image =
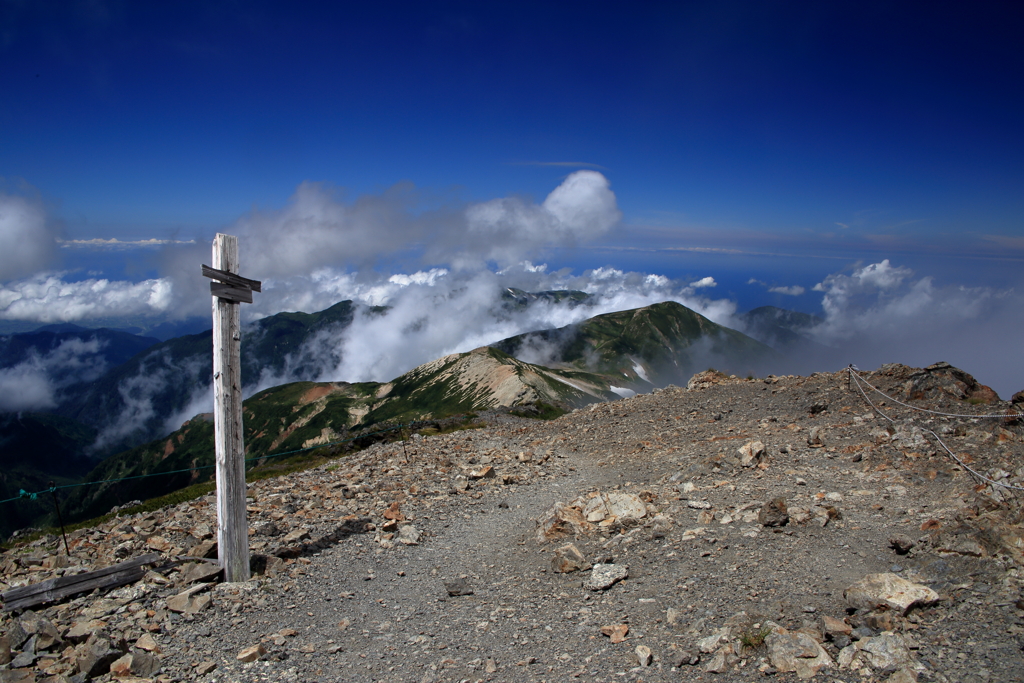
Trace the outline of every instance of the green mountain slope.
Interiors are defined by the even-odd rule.
[[[605,378],[588,372],[552,369],[523,362],[496,348],[482,347],[470,352],[446,356],[418,367],[382,387],[378,393],[382,399],[373,405],[363,422],[369,424],[387,421],[404,421],[437,417],[460,412],[521,405],[539,402],[554,402],[574,406],[615,398]]]
[[[346,438],[356,430],[441,418],[461,413],[544,402],[573,407],[616,398],[625,388],[649,389],[652,384],[684,383],[694,373],[711,365],[737,373],[753,371],[759,363],[776,361],[778,354],[753,339],[712,322],[681,305],[669,302],[633,310],[597,316],[577,325],[510,338],[497,345],[446,356],[420,366],[387,383],[297,382],[266,389],[244,402],[246,457],[256,460],[281,453],[326,445]],[[114,506],[163,494],[191,484],[209,480],[213,473],[213,427],[209,416],[198,416],[168,436],[108,458],[87,476],[87,480],[129,479],[125,481],[75,489],[68,502],[69,516],[80,518],[104,513]],[[539,353],[542,347],[548,351],[553,368],[514,357],[513,352]],[[132,478],[162,472],[166,475],[143,478]],[[273,334],[256,342],[266,344]]]
[[[604,374],[611,381],[623,381],[627,387],[662,386],[671,383],[685,383],[691,375],[710,366],[737,374],[758,373],[760,369],[778,360],[778,354],[767,346],[739,332],[722,326],[675,302],[665,302],[641,308],[596,316],[580,323],[553,330],[546,330],[519,335],[498,342],[494,346],[511,355],[535,362]]]
[[[576,406],[616,397],[602,377],[581,371],[554,370],[524,363],[496,349],[485,347],[466,353],[453,354],[418,367],[388,383],[328,383],[296,382],[268,389],[243,402],[246,455],[250,459],[328,444],[351,436],[353,430],[388,426],[422,420],[434,420],[465,412],[544,402]],[[66,503],[68,518],[80,519],[106,513],[112,506],[165,494],[195,483],[207,481],[213,476],[214,452],[212,415],[198,415],[169,436],[107,458],[85,477],[87,481],[128,480],[73,489]],[[133,478],[161,472],[167,475]]]
[[[95,462],[80,455],[96,436],[94,430],[73,421],[49,415],[27,414],[0,414],[0,501],[16,497],[22,489],[32,492],[48,489],[52,480],[57,485],[71,484],[95,466]],[[35,500],[23,499],[3,504],[0,508],[0,538],[5,538],[13,531],[28,526],[52,515],[54,511],[52,500],[48,494]]]
[[[537,292],[527,292],[517,288],[510,287],[502,290],[501,297],[503,306],[512,309],[522,309],[538,302],[545,302],[553,304],[561,304],[571,308],[590,302],[591,294],[577,290],[552,290]]]
[[[199,392],[208,391],[212,380],[212,331],[179,337],[154,345],[92,383],[83,387],[58,410],[60,414],[105,430],[110,434],[109,442],[101,444],[104,453],[116,452],[165,431],[166,419],[186,408]],[[351,323],[356,307],[351,301],[343,301],[317,313],[279,313],[246,326],[242,339],[242,375],[245,386],[255,384],[265,372],[272,377],[287,373],[291,376],[315,376],[320,365],[312,358],[295,354],[319,334],[336,334]]]

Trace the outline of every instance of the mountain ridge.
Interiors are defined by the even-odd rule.
[[[354,431],[378,425],[433,419],[492,408],[545,405],[538,412],[561,412],[597,401],[611,400],[686,380],[712,363],[724,370],[746,375],[777,359],[774,350],[738,332],[724,327],[673,301],[599,315],[573,325],[518,335],[478,349],[435,359],[386,382],[294,382],[270,387],[245,400],[247,456],[259,458],[280,450],[297,450],[333,442]],[[70,494],[69,516],[77,518],[103,513],[112,506],[162,494],[208,478],[212,457],[212,428],[203,416],[183,418],[178,428],[132,446],[133,431],[122,434],[122,449],[108,444],[109,455],[86,476],[91,480],[112,480],[174,470],[179,474],[160,476],[161,481]],[[134,397],[128,379],[147,377],[152,403],[148,412],[139,410],[134,435],[167,423],[167,413],[186,405],[193,391],[202,390],[212,363],[212,341],[208,332],[153,345],[83,393],[81,404],[95,415],[116,414]],[[279,373],[287,362],[292,374],[314,374],[315,368],[294,351],[321,333],[327,343],[350,324],[357,309],[351,301],[344,301],[315,314],[283,313],[253,323],[243,338],[243,381],[251,384],[260,372]],[[578,292],[540,292],[523,304],[517,290],[508,291],[515,306],[557,299],[584,302],[587,294]],[[541,342],[548,343],[554,354],[539,364],[511,354]],[[65,411],[66,419],[81,420],[87,413]],[[385,308],[368,309],[369,313],[385,314]]]
[[[501,407],[512,408],[529,404],[555,405],[562,411],[601,401],[607,401],[685,379],[696,359],[689,354],[696,341],[713,335],[712,347],[720,358],[741,358],[754,352],[766,356],[775,352],[742,334],[716,324],[677,303],[667,302],[627,311],[598,315],[580,324],[553,332],[570,340],[564,367],[550,367],[520,360],[495,345],[446,356],[421,365],[388,382],[291,383],[263,390],[244,402],[246,455],[257,459],[277,450],[296,450],[326,444],[342,438],[349,430],[438,418]],[[212,465],[212,427],[190,420],[177,432],[105,459],[88,477],[94,480],[110,480],[162,471],[195,470],[190,474],[180,473],[153,483],[123,485],[115,500],[124,501],[161,494],[207,478],[212,473],[196,469]],[[105,512],[111,495],[102,486],[90,493],[76,492],[69,499],[69,514],[77,518]],[[600,360],[590,370],[585,360],[591,348]],[[634,370],[642,362],[649,370]]]
[[[520,334],[497,342],[493,345],[511,355],[537,356],[537,363],[551,362],[587,370],[620,375],[633,384],[640,382],[652,386],[664,386],[670,383],[684,382],[695,372],[715,363],[737,374],[755,373],[779,357],[772,349],[739,332],[714,323],[707,318],[676,302],[668,301],[635,309],[599,315],[582,322],[555,329]]]

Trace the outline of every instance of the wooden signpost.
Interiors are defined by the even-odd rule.
[[[243,434],[240,348],[241,332],[239,303],[252,303],[252,291],[261,292],[261,282],[238,276],[238,237],[218,233],[213,243],[213,267],[202,265],[202,274],[215,280],[211,285],[213,300],[213,359],[217,513],[218,517],[218,547],[219,559],[227,582],[247,581],[250,577]]]

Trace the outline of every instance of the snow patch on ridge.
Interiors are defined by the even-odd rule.
[[[649,378],[641,364],[634,359],[631,358],[633,364],[633,368],[634,372],[645,381],[651,382]]]

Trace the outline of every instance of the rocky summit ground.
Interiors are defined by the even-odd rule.
[[[210,553],[216,522],[212,497],[146,515],[124,516],[72,535],[70,559],[51,536],[0,556],[2,590],[155,552],[165,559],[135,584],[3,615],[0,625],[0,681],[156,680],[161,681],[770,681],[1024,681],[1024,542],[1019,491],[978,480],[942,450],[932,431],[968,466],[1001,485],[1022,486],[1024,434],[1020,420],[948,417],[915,411],[874,393],[875,412],[844,372],[745,380],[708,372],[688,385],[583,408],[549,422],[492,413],[481,416],[487,427],[381,445],[308,472],[251,484],[248,508],[256,574],[248,583],[217,583],[216,566],[179,560]],[[945,413],[992,414],[1012,410],[962,373],[941,364],[922,371],[891,364],[863,377],[898,400]]]

